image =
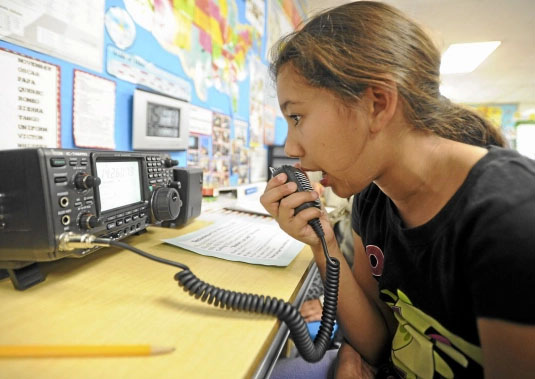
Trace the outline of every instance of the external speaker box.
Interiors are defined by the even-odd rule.
[[[179,195],[182,201],[182,207],[176,220],[170,222],[171,225],[178,226],[188,223],[194,218],[200,215],[202,202],[202,197],[203,175],[202,169],[190,167],[175,167],[173,170],[174,181],[179,182],[180,185],[178,189]]]

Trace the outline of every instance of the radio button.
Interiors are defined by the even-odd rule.
[[[178,165],[178,160],[175,160],[170,158],[166,158],[163,162],[165,166],[165,167],[170,168]],[[161,166],[161,162],[159,165]]]
[[[61,157],[55,157],[50,159],[50,163],[52,167],[62,167],[66,165],[66,161],[65,158]]]
[[[117,226],[119,226],[123,224],[123,220],[117,220],[116,223]]]
[[[67,177],[61,176],[63,177],[56,177],[55,176],[54,181],[57,185],[59,183],[63,183],[67,182]]]
[[[129,223],[132,219],[131,217],[126,217],[124,220],[125,223]]]
[[[107,225],[107,229],[109,230],[115,227],[115,223],[113,221],[112,223],[108,223]]]
[[[89,175],[90,174],[83,172],[77,173],[74,179],[75,187],[78,189],[83,190],[91,188],[100,185],[101,181],[101,179],[97,177]]]

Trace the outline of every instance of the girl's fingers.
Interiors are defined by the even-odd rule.
[[[274,217],[278,217],[279,213],[279,203],[284,197],[289,195],[294,192],[297,188],[296,184],[291,182],[285,184],[286,178],[286,174],[281,173],[269,181],[264,192],[260,197],[260,201],[264,208]]]

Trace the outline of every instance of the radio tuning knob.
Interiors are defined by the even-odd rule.
[[[101,184],[101,179],[95,176],[90,175],[84,172],[76,174],[76,175],[74,179],[75,188],[83,190],[95,187]]]
[[[178,165],[178,160],[175,160],[170,158],[166,158],[164,161],[164,164],[166,168],[170,168]]]
[[[178,217],[182,203],[178,192],[175,188],[163,187],[159,188],[154,192],[151,204],[152,210],[154,216],[157,221],[167,221],[174,220]]]
[[[99,225],[99,221],[97,217],[94,215],[90,213],[86,213],[82,215],[80,219],[80,228],[88,230],[88,229],[92,229],[95,227]]]

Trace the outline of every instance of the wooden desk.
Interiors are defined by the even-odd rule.
[[[173,353],[158,356],[111,358],[0,359],[0,378],[241,378],[253,376],[265,355],[281,323],[271,316],[224,310],[192,298],[179,287],[173,277],[180,269],[150,261],[124,249],[104,248],[82,259],[66,259],[42,264],[42,270],[48,274],[45,281],[25,291],[16,291],[8,279],[0,281],[0,344],[148,344],[176,347]],[[313,254],[307,246],[288,267],[282,268],[253,265],[202,256],[161,242],[161,240],[193,231],[208,224],[200,220],[180,229],[151,228],[144,235],[129,237],[124,241],[150,253],[186,264],[200,279],[225,289],[269,295],[293,302],[309,270]]]

